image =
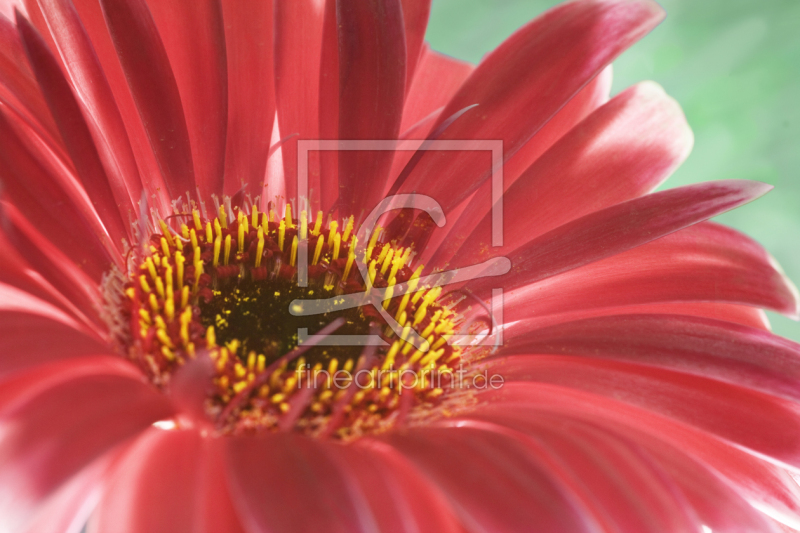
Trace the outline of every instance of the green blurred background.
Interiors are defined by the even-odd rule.
[[[696,138],[693,153],[667,182],[668,188],[702,181],[735,178],[759,180],[776,186],[767,196],[716,219],[757,239],[774,255],[794,283],[800,283],[800,85],[800,0],[661,0],[668,19],[614,62],[613,94],[643,79],[655,80],[682,105]],[[475,63],[527,21],[559,2],[555,0],[433,0],[427,37],[434,49]],[[768,313],[775,332],[800,342],[800,324],[779,315]]]

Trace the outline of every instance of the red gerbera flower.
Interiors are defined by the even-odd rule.
[[[519,30],[475,68],[431,51],[423,42],[429,4],[423,0],[26,0],[14,23],[0,17],[0,178],[3,184],[0,282],[0,528],[4,531],[80,531],[116,532],[491,531],[771,531],[800,526],[800,489],[792,477],[800,466],[800,348],[770,333],[762,308],[797,315],[797,292],[758,243],[707,219],[762,195],[769,187],[756,182],[722,181],[652,193],[691,150],[692,136],[679,107],[653,83],[638,84],[609,100],[610,61],[657,24],[663,12],[650,0],[578,0],[556,7]],[[385,213],[375,231],[368,216],[384,198],[435,202]],[[369,141],[428,139],[417,151],[368,150]],[[316,138],[367,142],[351,150],[314,151]],[[484,151],[459,150],[475,140],[502,142],[495,161]],[[503,163],[503,182],[490,178]]]

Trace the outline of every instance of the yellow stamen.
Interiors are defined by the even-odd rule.
[[[167,258],[171,257],[169,244],[166,238],[162,237],[160,240],[162,252],[164,253],[165,258]]]
[[[341,244],[341,237],[339,233],[338,232],[334,235],[333,244],[333,248],[332,259],[336,261],[339,257],[340,248]]]
[[[312,232],[313,237],[314,236],[318,236],[320,233],[322,225],[323,217],[323,211],[319,210],[317,214],[314,228]]]
[[[228,235],[225,237],[224,246],[224,265],[228,265],[229,263],[230,254],[231,248],[231,237],[232,236]]]
[[[278,229],[279,237],[279,241],[278,245],[280,250],[283,251],[284,247],[285,233],[286,229],[286,225],[284,220],[282,220],[279,225],[279,231]]]
[[[258,228],[258,241],[255,262],[255,267],[260,267],[262,259],[264,248],[265,243],[264,238],[264,231],[263,226]]]
[[[327,243],[329,248],[333,247],[333,242],[334,236],[338,231],[338,222],[336,221],[331,221],[329,228],[328,241]]]
[[[246,222],[246,218],[241,216],[240,222],[238,226],[238,252],[243,254],[244,250],[246,227],[245,229]]]
[[[181,252],[176,252],[175,257],[176,268],[177,274],[177,286],[183,286],[184,276],[184,270],[185,258]]]
[[[140,285],[142,289],[145,293],[150,293],[151,289],[147,281],[146,276],[142,275],[140,275]]]
[[[206,342],[208,348],[212,348],[216,347],[216,340],[215,331],[213,326],[208,326],[206,333]]]
[[[228,223],[224,205],[222,203],[219,207],[219,214],[217,219],[218,219],[222,229],[227,229],[227,223]]]
[[[324,236],[320,235],[317,242],[313,259],[312,264],[315,265],[318,263],[324,244]]]
[[[196,231],[202,231],[203,229],[199,211],[197,209],[193,209],[192,212],[193,221]]]
[[[259,217],[258,206],[254,203],[252,207],[251,217],[252,225],[255,229],[259,227]]]
[[[343,242],[347,242],[353,229],[354,225],[354,217],[351,215],[348,219],[344,229],[342,240]]]
[[[290,264],[293,268],[296,264],[297,253],[298,247],[298,238],[296,234],[293,238],[290,257]]]
[[[174,247],[175,245],[171,232],[166,224],[163,220],[159,220],[159,224],[161,228],[163,237],[165,238],[170,246]]]
[[[301,239],[306,239],[308,231],[308,214],[306,210],[302,210],[300,220],[300,230],[299,234]]]
[[[286,227],[288,228],[292,228],[294,227],[292,217],[292,211],[291,204],[287,203],[285,207],[285,215],[284,219]]]
[[[214,241],[214,248],[213,265],[215,268],[219,266],[219,259],[222,243],[221,235],[217,235]]]

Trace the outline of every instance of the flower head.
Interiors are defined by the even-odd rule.
[[[519,30],[475,67],[433,52],[423,41],[429,6],[425,0],[38,0],[0,22],[0,216],[0,529],[14,531],[103,531],[703,531],[775,530],[800,524],[800,492],[791,475],[800,465],[799,346],[770,334],[762,308],[797,316],[798,293],[769,255],[749,238],[707,219],[761,196],[769,187],[753,181],[723,181],[653,192],[688,155],[693,138],[680,109],[656,84],[644,82],[609,98],[612,60],[659,22],[664,13],[650,0],[578,0],[555,7]]]

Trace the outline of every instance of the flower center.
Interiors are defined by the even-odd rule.
[[[462,354],[461,348],[447,344],[462,319],[440,301],[442,288],[419,284],[422,265],[413,266],[415,250],[382,240],[379,227],[359,249],[352,217],[340,222],[318,214],[312,222],[304,210],[296,220],[288,203],[281,218],[271,209],[261,214],[255,206],[228,213],[221,205],[216,217],[207,219],[197,209],[160,221],[134,261],[124,286],[126,298],[119,312],[128,328],[121,337],[126,353],[158,387],[168,388],[171,376],[183,365],[206,353],[213,363],[214,374],[205,410],[221,432],[247,432],[267,430],[298,430],[313,435],[349,438],[391,427],[406,420],[417,408],[442,404]],[[298,281],[298,251],[307,242],[308,265],[303,284]],[[305,313],[320,301],[327,304]]]

